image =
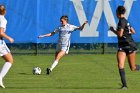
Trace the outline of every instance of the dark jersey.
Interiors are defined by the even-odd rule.
[[[131,27],[127,20],[125,18],[121,18],[120,20],[119,18],[119,22],[117,27],[117,31],[121,31],[119,30],[124,29],[123,36],[122,37],[118,37],[118,47],[121,48],[136,48],[136,45],[131,35],[130,27],[131,29]]]

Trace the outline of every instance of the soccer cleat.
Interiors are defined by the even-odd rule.
[[[121,89],[124,90],[128,89],[128,87],[126,86],[122,86]]]
[[[1,88],[5,88],[5,86],[3,84],[2,79],[0,79],[0,86]]]
[[[47,71],[46,75],[47,73],[49,75],[51,71],[48,67],[46,71]]]

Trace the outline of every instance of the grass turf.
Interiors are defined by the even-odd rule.
[[[5,89],[0,88],[0,93],[139,93],[140,87],[139,89],[140,83],[140,72],[131,72],[128,66],[128,64],[126,61],[126,74],[128,86],[129,87],[127,90],[123,90],[119,89],[121,86],[120,78],[118,72],[117,66],[116,55],[114,54],[97,55],[93,54],[81,54],[79,55],[68,55],[64,57],[60,61],[60,62],[50,75],[46,75],[46,68],[50,66],[53,60],[54,56],[55,55],[44,55],[32,56],[28,55],[18,56],[14,56],[14,60],[15,62],[12,67],[11,69],[4,79],[4,84],[7,88]],[[36,65],[42,69],[42,74],[40,75],[34,75],[32,74],[32,70]],[[137,54],[137,63],[140,64],[140,54]],[[0,60],[0,66],[2,66],[3,65],[2,58]]]

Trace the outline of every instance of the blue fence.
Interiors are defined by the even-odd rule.
[[[139,29],[140,23],[140,11],[139,13],[140,5],[140,0],[0,0],[0,4],[4,4],[6,6],[7,10],[6,19],[8,20],[7,29],[6,33],[11,36],[15,39],[15,43],[56,43],[59,35],[55,35],[51,37],[48,37],[40,39],[37,38],[38,35],[48,33],[52,31],[57,27],[60,25],[60,20],[59,20],[62,15],[68,15],[69,17],[69,23],[72,24],[79,26],[86,20],[90,21],[89,22],[86,26],[83,31],[76,31],[72,33],[71,39],[71,43],[114,43],[118,42],[116,37],[112,32],[107,29],[111,25],[115,27],[116,27],[118,20],[116,16],[116,9],[118,5],[123,5],[126,7],[127,11],[125,16],[136,31],[136,35],[133,35],[134,39],[136,42],[140,42],[140,33]]]

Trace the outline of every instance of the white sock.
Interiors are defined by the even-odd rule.
[[[6,62],[3,66],[0,73],[0,77],[3,78],[4,78],[4,77],[7,73],[11,67],[12,65],[10,62]]]
[[[51,71],[55,68],[58,63],[59,62],[55,60],[51,66],[50,69]]]

